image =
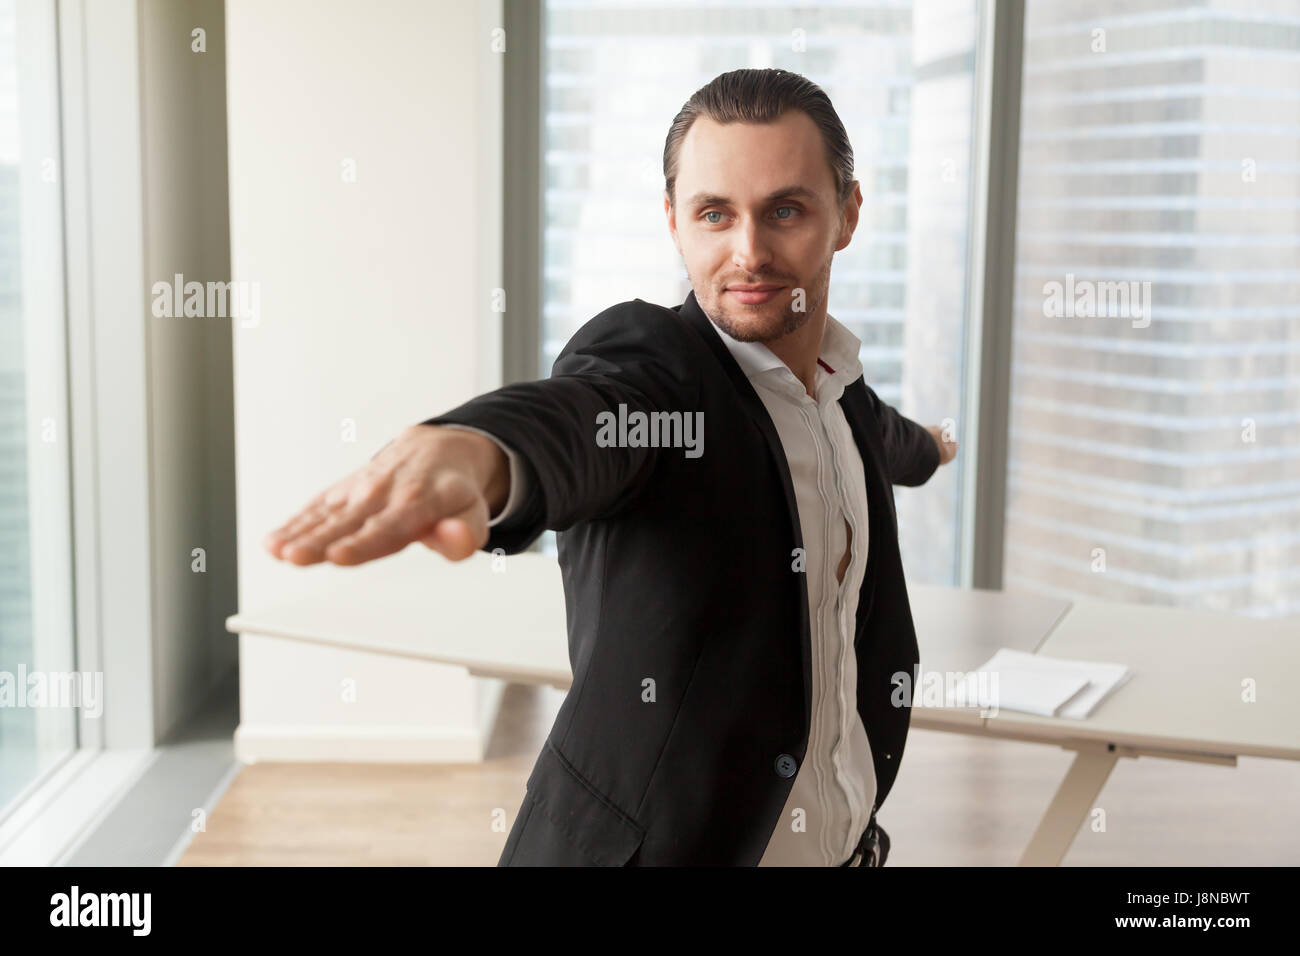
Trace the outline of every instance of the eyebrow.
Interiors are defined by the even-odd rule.
[[[800,198],[815,200],[816,194],[810,189],[801,185],[792,185],[775,190],[762,199],[764,203],[771,202],[779,199]],[[720,195],[703,192],[698,192],[687,201],[687,207],[695,207],[705,205],[727,205],[731,203],[730,199]]]

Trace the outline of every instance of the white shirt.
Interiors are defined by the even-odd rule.
[[[857,662],[853,646],[857,604],[867,562],[868,520],[865,477],[860,456],[839,402],[844,388],[861,376],[860,340],[828,313],[815,384],[816,399],[811,398],[791,370],[764,345],[737,341],[710,322],[750,381],[773,421],[789,465],[803,541],[812,651],[812,719],[807,753],[759,865],[838,866],[850,857],[870,818],[877,788],[866,732],[857,710]],[[523,502],[525,472],[520,468],[518,454],[490,433],[469,426],[447,425],[472,431],[494,440],[509,458],[510,488],[507,504],[489,522],[489,528],[506,519]],[[851,526],[851,558],[841,583],[835,574],[848,547]]]
[[[857,662],[853,645],[858,598],[866,567],[869,541],[866,484],[861,458],[839,401],[844,389],[862,374],[859,338],[828,314],[812,398],[792,371],[763,344],[737,341],[713,325],[759,396],[773,421],[788,462],[803,540],[812,656],[812,708],[808,750],[759,866],[838,866],[850,857],[870,819],[876,793],[874,767],[865,728],[857,711]],[[850,543],[848,527],[852,528],[850,560],[841,583],[835,574]]]

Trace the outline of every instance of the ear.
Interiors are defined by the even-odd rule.
[[[673,207],[667,190],[664,191],[664,209],[670,234],[680,256],[682,252],[677,230],[675,218],[675,211]]]
[[[843,221],[834,251],[838,251],[848,246],[858,223],[860,210],[863,199],[860,187],[860,182],[855,180],[853,184],[853,189],[845,203],[842,213]]]

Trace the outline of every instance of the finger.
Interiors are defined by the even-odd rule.
[[[433,533],[437,526],[431,516],[429,507],[407,506],[392,508],[373,516],[354,533],[341,538],[326,547],[325,557],[335,564],[347,566],[363,563],[398,552],[415,540],[419,540]],[[483,522],[486,526],[486,505],[481,502],[479,506],[484,513]]]
[[[371,516],[382,506],[379,502],[370,506],[338,511],[284,546],[282,550],[285,559],[297,564],[314,564],[326,559],[326,550],[334,542],[358,531]]]
[[[266,536],[263,542],[265,548],[277,558],[284,558],[284,547],[328,518],[328,512],[323,505],[304,509],[283,525]]]
[[[346,503],[346,492],[340,497],[341,485],[335,485],[319,493],[312,499],[295,515],[282,525],[271,532],[263,539],[263,545],[275,557],[280,558],[285,544],[304,534],[326,519]]]
[[[378,484],[358,485],[342,490],[342,498],[336,496],[327,505],[318,522],[304,524],[300,532],[281,546],[281,557],[295,564],[307,565],[326,560],[325,550],[333,541],[352,533],[364,525],[365,520],[388,505],[387,486]]]
[[[331,536],[315,537],[324,521],[331,517],[343,522],[364,519],[381,510],[388,504],[392,485],[392,474],[366,471],[343,481],[320,496],[321,502],[314,514],[308,517],[297,530],[295,536],[281,544],[280,553],[283,558],[297,564],[312,564],[324,560],[323,548],[341,534],[351,533],[352,528]]]

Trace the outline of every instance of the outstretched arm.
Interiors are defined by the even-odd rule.
[[[913,486],[924,484],[939,466],[952,460],[957,450],[957,441],[945,441],[940,426],[923,426],[901,414],[894,408],[881,400],[871,387],[867,385],[866,390],[874,414],[880,425],[888,472],[891,482],[898,485]]]
[[[303,566],[328,561],[340,565],[356,565],[400,551],[417,539],[452,560],[468,558],[487,538],[489,516],[502,508],[508,497],[509,468],[506,454],[490,439],[464,430],[411,426],[403,430],[366,465],[313,497],[299,512],[264,538],[263,545],[273,557]]]
[[[596,443],[598,415],[626,405],[629,412],[690,411],[698,401],[698,384],[679,340],[674,342],[675,318],[614,307],[587,323],[568,343],[547,380],[512,384],[479,396],[442,415],[406,429],[363,468],[317,495],[300,512],[265,538],[264,545],[273,556],[302,565],[326,560],[343,565],[359,564],[399,551],[418,540],[453,560],[462,560],[490,543],[511,553],[524,549],[545,529],[563,530],[578,521],[615,513],[645,486],[659,450],[652,447],[602,447]],[[526,495],[508,519],[489,529],[489,515],[499,515],[510,492],[509,458],[499,442],[453,424],[480,429],[517,453]]]

